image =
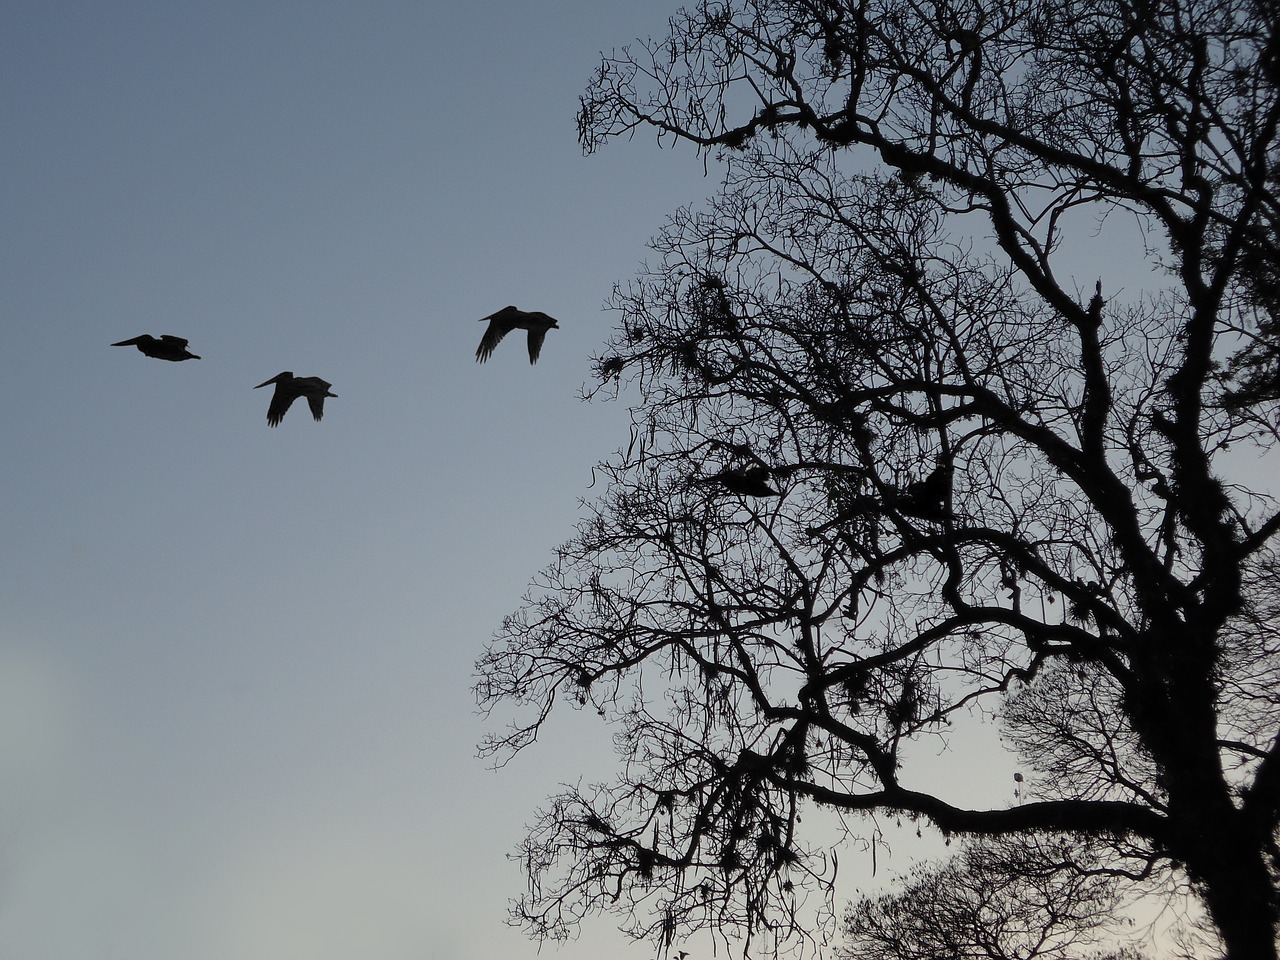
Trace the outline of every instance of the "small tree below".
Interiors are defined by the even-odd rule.
[[[865,897],[851,907],[844,920],[846,946],[840,955],[846,960],[1077,960],[1112,931],[1120,905],[1117,879],[1102,874],[1082,875],[1074,865],[1092,858],[1062,838],[1046,843],[1039,837],[1011,836],[966,843],[955,857],[940,865],[922,865],[911,870],[894,893],[875,898]],[[1141,960],[1141,955],[1125,948],[1107,955],[1115,960]],[[1095,952],[1093,960],[1105,960]]]

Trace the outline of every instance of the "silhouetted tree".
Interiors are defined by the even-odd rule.
[[[838,929],[831,823],[853,844],[872,834],[878,812],[920,817],[948,835],[997,838],[1036,833],[1088,841],[1079,874],[1193,890],[1233,959],[1276,957],[1280,731],[1277,510],[1263,474],[1240,473],[1232,448],[1274,450],[1280,422],[1274,373],[1280,42],[1274,5],[1256,0],[1008,0],[730,0],[703,3],[671,20],[669,37],[606,56],[581,105],[580,134],[587,151],[645,128],[724,161],[724,189],[707,207],[677,211],[655,243],[657,262],[613,297],[622,324],[600,356],[601,390],[637,395],[631,444],[601,467],[609,488],[480,660],[477,696],[487,710],[511,703],[529,712],[485,744],[498,758],[531,744],[558,697],[593,708],[615,726],[622,763],[616,782],[565,789],[537,818],[520,853],[531,883],[515,914],[537,935],[559,937],[592,910],[619,911],[631,932],[667,944],[695,929],[826,937]],[[918,763],[944,742],[952,718],[977,712],[997,719],[1030,776],[1021,803],[970,810]],[[1068,284],[1064,243],[1122,214],[1145,238],[1125,252],[1129,293]],[[747,497],[704,479],[763,467],[780,497]]]
[[[949,862],[915,867],[890,894],[864,898],[850,908],[843,923],[848,945],[839,954],[846,960],[1081,960],[1087,956],[1103,960],[1104,954],[1083,952],[1105,937],[1115,923],[1119,905],[1118,880],[1105,874],[1082,874],[1073,866],[1090,855],[1066,842],[1019,835],[970,841]],[[1124,947],[1107,955],[1118,960],[1141,960],[1141,954]]]

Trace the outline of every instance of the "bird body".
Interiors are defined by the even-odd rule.
[[[270,426],[275,427],[280,423],[293,401],[300,396],[305,396],[316,422],[322,421],[324,398],[329,397],[337,397],[328,390],[333,385],[318,377],[295,377],[291,371],[285,371],[258,385],[255,389],[274,383],[275,389],[269,407],[267,417]]]
[[[948,506],[948,497],[951,488],[952,470],[948,463],[940,463],[925,479],[910,482],[898,499],[896,505],[902,513],[923,519],[941,522],[951,516]]]
[[[732,492],[747,496],[762,497],[781,496],[780,492],[770,487],[767,481],[770,474],[769,469],[761,465],[753,465],[746,467],[737,467],[725,468],[718,473],[706,478],[707,481],[716,482]]]
[[[510,305],[480,320],[489,324],[476,351],[476,360],[483,363],[487,360],[503,337],[516,328],[528,330],[528,351],[531,364],[536,364],[547,330],[558,329],[558,322],[547,314],[537,311],[527,312]]]
[[[124,346],[135,345],[145,356],[176,362],[191,359],[202,359],[187,350],[188,340],[173,335],[163,335],[158,338],[145,334],[133,338],[111,344],[113,346]]]

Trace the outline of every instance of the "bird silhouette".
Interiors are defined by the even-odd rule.
[[[113,346],[136,346],[145,356],[176,362],[201,358],[187,350],[188,340],[173,335],[163,335],[158,338],[145,334],[111,344]]]
[[[770,474],[769,468],[758,464],[745,467],[731,467],[705,478],[703,482],[716,482],[732,492],[747,496],[760,497],[781,496],[780,492],[770,487],[767,481]]]
[[[489,324],[476,351],[477,362],[485,362],[493,352],[500,341],[512,330],[518,328],[528,330],[528,351],[531,364],[536,363],[547,331],[551,329],[558,329],[557,320],[539,311],[525,312],[513,306],[508,306],[480,320]]]
[[[951,517],[947,502],[952,480],[952,469],[950,463],[942,460],[925,479],[910,482],[898,498],[895,504],[902,513],[927,520],[941,521]]]
[[[254,389],[260,388],[272,383],[276,385],[268,410],[267,419],[270,426],[275,427],[280,423],[294,400],[301,396],[305,396],[316,422],[322,421],[324,398],[338,396],[328,391],[332,384],[318,377],[295,377],[291,371],[285,371],[258,385]]]

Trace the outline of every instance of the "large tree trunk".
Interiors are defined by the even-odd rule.
[[[1192,874],[1202,873],[1202,895],[1209,912],[1225,943],[1227,960],[1277,960],[1277,913],[1270,873],[1257,846],[1244,829],[1208,831],[1214,839],[1208,841],[1214,848],[1210,868],[1202,871],[1192,864]]]

